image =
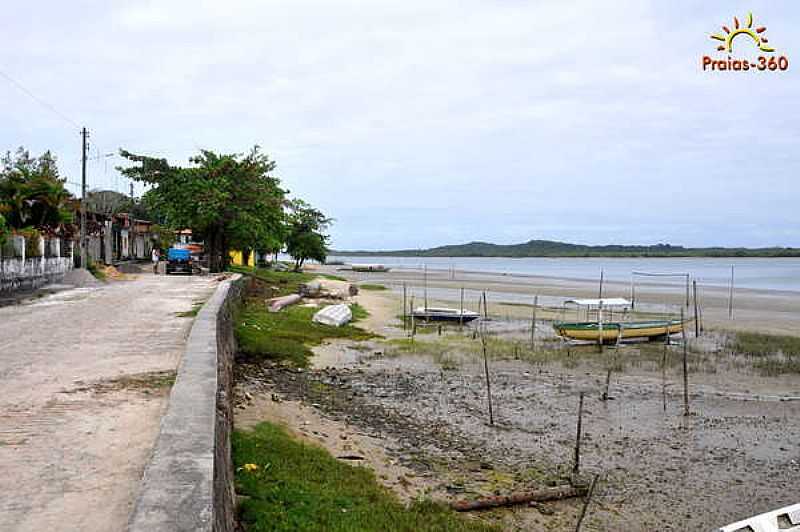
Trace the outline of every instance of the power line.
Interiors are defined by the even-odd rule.
[[[37,96],[23,85],[12,77],[1,70],[0,71],[0,75],[39,104],[46,108],[63,120],[64,120],[77,128],[81,127],[73,120],[61,112],[52,105]]]

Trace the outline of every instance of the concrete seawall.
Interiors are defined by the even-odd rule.
[[[159,435],[150,462],[146,468],[141,487],[128,527],[129,532],[205,531],[230,532],[234,530],[234,498],[230,440],[232,425],[232,375],[235,341],[232,326],[232,314],[241,299],[243,284],[238,275],[222,283],[200,311],[195,319],[170,397],[168,410],[162,421]]]

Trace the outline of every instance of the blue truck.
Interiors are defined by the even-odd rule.
[[[166,274],[177,273],[183,273],[192,274],[193,265],[190,250],[178,248],[169,248],[167,253]]]

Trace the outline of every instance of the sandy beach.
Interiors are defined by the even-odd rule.
[[[689,337],[688,374],[689,416],[684,415],[680,345],[632,344],[598,354],[596,346],[566,344],[556,338],[547,321],[561,316],[564,298],[597,297],[596,281],[458,272],[398,270],[382,273],[357,273],[332,266],[314,267],[317,272],[343,277],[364,287],[353,300],[370,312],[358,325],[381,337],[368,341],[331,340],[315,347],[310,369],[298,371],[280,365],[241,368],[238,393],[242,403],[236,421],[246,427],[261,419],[274,420],[305,441],[317,443],[336,456],[357,453],[360,465],[374,470],[379,481],[404,500],[421,495],[448,504],[453,501],[514,492],[571,481],[577,403],[582,393],[586,400],[581,471],[584,479],[598,473],[603,482],[583,528],[593,531],[710,530],[730,522],[796,502],[798,465],[797,428],[789,421],[798,415],[800,392],[796,372],[766,371],[753,358],[725,347],[734,330],[797,334],[798,308],[795,294],[774,291],[736,290],[733,321],[727,318],[728,293],[720,288],[704,288],[699,296],[707,332],[700,338]],[[486,376],[476,327],[422,328],[413,341],[401,321],[403,287],[421,305],[427,276],[428,303],[458,306],[463,286],[466,306],[475,309],[478,295],[487,290],[490,319],[482,326],[488,333],[494,424],[487,416]],[[473,517],[498,522],[504,530],[573,530],[582,501],[575,499],[477,514]],[[637,302],[652,312],[680,312],[686,293],[668,285],[639,287]],[[542,304],[537,331],[538,349],[528,349],[530,304],[537,293]],[[627,297],[631,287],[609,282],[603,295]],[[604,388],[611,400],[602,400]]]

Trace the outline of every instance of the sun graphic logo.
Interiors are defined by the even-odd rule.
[[[701,63],[703,71],[711,71],[715,72],[724,71],[747,72],[784,71],[788,70],[789,64],[788,57],[784,55],[777,57],[773,55],[759,55],[755,60],[745,57],[738,58],[731,55],[734,51],[734,42],[750,41],[760,53],[772,54],[776,51],[770,44],[765,34],[766,30],[764,26],[754,27],[753,14],[749,12],[742,25],[737,17],[733,17],[733,30],[725,25],[721,26],[725,33],[711,33],[710,38],[721,43],[717,47],[718,51],[728,54],[726,58],[713,58],[707,55],[702,56]]]
[[[734,29],[732,32],[725,24],[721,28],[725,31],[725,35],[719,34],[712,34],[711,39],[724,42],[723,45],[718,46],[717,50],[722,51],[733,52],[733,43],[734,39],[740,36],[748,36],[761,51],[766,52],[774,52],[774,49],[768,45],[768,39],[762,34],[766,31],[766,27],[759,27],[753,30],[753,17],[752,13],[748,13],[745,26],[741,27],[738,18],[734,17]]]

